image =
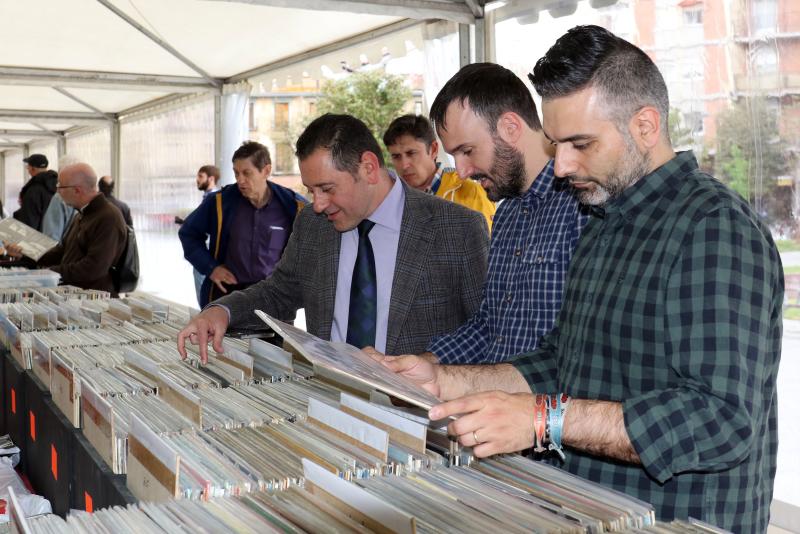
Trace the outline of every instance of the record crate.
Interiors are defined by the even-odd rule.
[[[21,450],[19,469],[24,472],[26,466],[27,454],[25,443],[25,437],[27,426],[26,388],[27,374],[14,359],[7,350],[3,349],[4,358],[2,362],[3,372],[3,409],[5,417],[5,432],[9,434],[12,440]]]
[[[38,487],[43,495],[50,501],[54,513],[65,516],[71,507],[71,487],[73,478],[74,460],[74,441],[76,431],[50,398],[44,398],[43,418],[41,432],[41,436],[44,446],[44,458],[38,456],[37,460],[44,460],[45,467],[42,473],[42,485]]]
[[[26,385],[27,418],[26,441],[27,457],[26,472],[35,492],[49,500],[54,513],[64,516],[68,512],[70,504],[70,491],[74,430],[52,401],[49,393],[32,373],[28,372]]]
[[[125,506],[137,501],[126,485],[126,475],[115,475],[101,458],[95,449],[80,432],[76,432],[73,451],[74,455],[71,508],[90,511],[117,505]]]

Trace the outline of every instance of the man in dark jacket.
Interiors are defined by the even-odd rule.
[[[61,282],[86,289],[104,290],[116,295],[110,271],[120,258],[125,248],[127,236],[125,223],[119,210],[106,200],[97,188],[97,177],[93,169],[86,163],[77,163],[64,167],[61,171],[57,187],[65,203],[78,211],[67,229],[62,242],[44,254],[38,261],[38,266],[51,269],[61,274]],[[10,256],[21,257],[21,251],[17,245],[11,244],[6,247]]]
[[[33,154],[22,161],[27,164],[27,170],[31,177],[29,181],[24,185],[20,193],[20,208],[12,214],[14,218],[38,231],[42,230],[42,219],[52,197],[56,191],[58,176],[55,171],[48,170],[49,163],[47,157],[41,154]]]
[[[99,190],[111,204],[115,205],[121,212],[124,220],[127,225],[133,227],[133,223],[129,206],[124,202],[116,198],[113,194],[114,186],[114,182],[112,176],[104,176],[99,179],[98,186]]]
[[[291,233],[295,217],[306,202],[302,196],[267,180],[272,170],[269,150],[258,142],[244,142],[232,157],[234,172],[237,182],[205,198],[199,207],[187,217],[179,232],[185,258],[206,278],[201,288],[201,307],[233,290],[243,289],[269,276],[280,258]]]

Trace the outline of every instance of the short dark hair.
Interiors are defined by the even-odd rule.
[[[260,170],[271,163],[271,159],[269,151],[267,147],[255,141],[246,141],[233,153],[232,161],[244,159],[250,159],[254,166]]]
[[[660,113],[663,134],[668,135],[669,100],[665,82],[657,67],[647,54],[637,47],[603,28],[593,25],[575,26],[558,39],[543,57],[538,60],[529,78],[536,90],[545,100],[569,95],[589,87],[597,88],[606,102],[610,118],[621,132],[635,112],[646,106],[654,106]]]
[[[219,168],[214,165],[205,165],[200,167],[196,174],[206,174],[206,176],[213,176],[218,180],[220,176],[220,172]],[[267,161],[269,164],[269,154],[267,150]],[[243,158],[238,158],[234,154],[234,160]],[[264,168],[262,166],[258,168]]]
[[[385,167],[382,150],[367,126],[360,120],[350,115],[345,115],[326,113],[310,123],[298,138],[296,145],[296,155],[300,161],[304,161],[317,149],[321,148],[330,151],[333,164],[337,170],[356,175],[359,167],[363,153],[368,151],[374,153],[378,160],[380,167]]]
[[[493,63],[475,63],[467,65],[461,69],[445,84],[436,97],[431,107],[430,117],[437,129],[446,130],[445,118],[447,109],[452,102],[457,101],[463,105],[466,100],[473,113],[485,119],[491,132],[495,134],[499,117],[505,112],[513,112],[522,117],[529,127],[535,130],[541,130],[541,123],[537,114],[536,106],[529,90],[522,80],[508,69]]]
[[[113,194],[113,190],[115,184],[111,176],[101,176],[97,183],[99,191],[103,193],[103,194],[107,196]],[[108,177],[108,181],[104,180]]]
[[[383,139],[384,143],[387,148],[391,145],[395,144],[399,138],[405,135],[409,135],[415,139],[424,143],[429,150],[435,139],[435,134],[432,126],[429,120],[425,117],[421,115],[406,114],[393,120],[384,134]]]

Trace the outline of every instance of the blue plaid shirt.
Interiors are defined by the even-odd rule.
[[[501,362],[537,347],[540,337],[551,329],[561,306],[563,288],[570,260],[587,217],[566,182],[554,178],[552,160],[543,169],[526,193],[518,198],[509,198],[500,203],[494,219],[488,271],[483,300],[478,311],[456,331],[433,340],[428,349],[444,364],[472,364]]]

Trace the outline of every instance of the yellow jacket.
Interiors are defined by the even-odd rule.
[[[492,227],[492,221],[495,211],[495,204],[489,200],[485,191],[477,182],[467,179],[462,179],[454,169],[444,169],[436,195],[442,198],[453,202],[482,213],[486,219],[490,232]]]

